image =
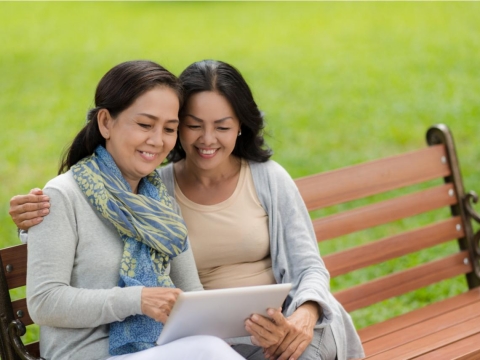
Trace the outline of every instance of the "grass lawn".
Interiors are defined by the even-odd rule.
[[[0,6],[0,118],[5,127],[0,133],[0,246],[16,244],[16,231],[8,215],[8,200],[15,194],[27,192],[31,187],[41,187],[56,174],[60,154],[82,125],[93,98],[95,86],[102,75],[118,62],[134,59],[153,59],[177,74],[193,61],[208,58],[224,60],[237,66],[250,84],[258,103],[266,115],[268,142],[275,151],[274,157],[295,177],[352,164],[424,146],[424,134],[429,125],[447,123],[454,132],[466,189],[480,190],[480,16],[480,3],[472,2],[191,2],[74,2],[70,3],[44,2],[19,3],[3,2]],[[353,314],[356,325],[361,327],[462,290],[466,285],[462,278],[412,293],[401,302],[387,302]],[[322,244],[321,253],[329,253],[337,247],[364,241],[370,234],[358,234],[334,243]],[[430,259],[456,245],[447,245],[418,254],[419,258]],[[354,280],[347,276],[332,282],[332,289],[337,289]],[[384,272],[397,268],[398,263],[385,264]],[[414,226],[421,224],[422,218],[405,220]],[[385,231],[393,230],[399,224],[392,224]],[[403,260],[408,267],[412,258]]]

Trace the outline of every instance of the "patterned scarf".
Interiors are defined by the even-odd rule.
[[[156,171],[141,180],[139,186],[139,194],[134,194],[109,153],[100,145],[92,155],[82,160],[71,168],[75,180],[96,211],[111,223],[117,230],[124,242],[124,250],[120,270],[119,286],[174,287],[170,277],[164,273],[171,259],[186,250],[187,229],[183,220],[174,210],[165,186]],[[135,352],[154,347],[164,325],[144,315],[128,316],[124,321],[110,323],[110,355],[120,355]]]

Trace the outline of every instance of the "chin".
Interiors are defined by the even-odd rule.
[[[142,169],[142,171],[139,171],[139,175],[140,173],[142,178],[147,176],[152,173],[152,172],[156,170],[157,167],[149,169]]]

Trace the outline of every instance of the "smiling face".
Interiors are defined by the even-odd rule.
[[[188,100],[183,113],[179,130],[180,142],[186,154],[186,161],[199,169],[206,170],[213,170],[222,168],[230,163],[230,157],[234,148],[240,128],[240,123],[235,113],[227,99],[218,93],[210,91],[204,91],[192,95]]]
[[[155,87],[137,98],[133,104],[119,114],[113,119],[106,109],[99,110],[98,122],[101,133],[106,140],[106,150],[110,153],[125,179],[130,185],[133,192],[137,192],[139,181],[152,172],[162,163],[175,144],[177,138],[179,102],[177,95],[172,89],[165,87]]]

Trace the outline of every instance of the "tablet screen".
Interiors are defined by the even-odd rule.
[[[229,338],[250,335],[245,329],[244,323],[246,319],[255,313],[266,316],[267,309],[281,307],[292,286],[291,284],[273,284],[268,285],[189,292],[181,293],[178,298],[157,342],[160,345],[188,336],[199,335],[211,335],[223,338]]]

